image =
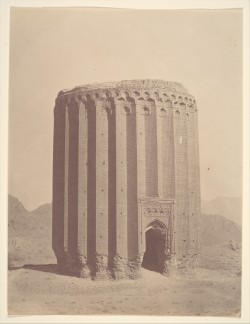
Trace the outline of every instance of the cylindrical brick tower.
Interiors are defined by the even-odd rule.
[[[134,80],[81,86],[68,91],[60,91],[57,97],[54,112],[53,206],[53,247],[59,265],[67,271],[82,277],[103,278],[135,278],[139,276],[141,265],[167,274],[174,266],[184,262],[189,265],[199,255],[200,189],[197,106],[195,100],[180,83],[157,80]]]

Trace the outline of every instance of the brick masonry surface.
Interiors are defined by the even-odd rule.
[[[60,91],[56,99],[54,111],[53,206],[53,247],[59,266],[67,273],[82,277],[91,277],[95,279],[116,278],[140,278],[140,267],[154,259],[149,255],[154,250],[157,255],[156,262],[158,271],[167,274],[184,264],[188,266],[194,265],[199,255],[200,193],[200,188],[197,105],[194,97],[179,83],[157,80],[134,80],[81,86],[68,91]]]

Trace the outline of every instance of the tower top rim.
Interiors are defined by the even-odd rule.
[[[71,89],[66,89],[62,90],[58,93],[58,97],[66,94],[73,93],[79,91],[106,90],[112,89],[117,90],[131,90],[129,89],[138,90],[147,90],[160,89],[164,89],[168,90],[172,92],[180,92],[190,94],[188,90],[180,83],[176,82],[163,80],[159,79],[136,79],[132,80],[113,81],[100,83],[84,84],[86,85],[77,86]]]

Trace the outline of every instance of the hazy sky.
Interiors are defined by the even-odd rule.
[[[9,173],[9,193],[19,198],[29,210],[52,200],[52,157],[53,135],[53,111],[55,98],[60,90],[87,83],[120,80],[152,78],[180,82],[196,97],[199,111],[199,130],[202,198],[208,200],[221,196],[241,196],[242,163],[242,10],[206,10],[158,11],[91,9],[12,9],[11,16],[10,49]]]

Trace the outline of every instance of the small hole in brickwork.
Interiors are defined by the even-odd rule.
[[[120,163],[123,164],[123,162]]]
[[[119,213],[122,214],[122,212]]]
[[[123,189],[120,190],[123,192]]]
[[[142,135],[142,132],[140,132],[140,135]]]
[[[183,240],[183,242],[186,242],[186,240]]]
[[[103,165],[105,165],[105,161],[103,161]]]
[[[191,214],[194,215],[194,213]]]
[[[103,238],[103,236],[100,236],[100,238]],[[101,258],[102,258],[102,257],[101,256]]]
[[[183,212],[183,216],[185,213],[186,212]]]
[[[195,240],[192,241],[195,242]]]
[[[103,192],[104,192],[104,189],[100,190]]]

